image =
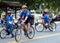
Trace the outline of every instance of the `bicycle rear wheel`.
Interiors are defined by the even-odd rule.
[[[57,26],[56,23],[51,23],[51,24],[54,30],[55,29],[56,29]]]
[[[30,39],[32,39],[34,37],[35,33],[35,31],[33,27],[31,25],[30,30],[31,33],[26,36]]]
[[[55,31],[57,26],[56,27],[56,23],[51,23],[51,25],[49,29],[51,31]]]

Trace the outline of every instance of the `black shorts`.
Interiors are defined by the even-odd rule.
[[[34,24],[34,20],[32,19],[27,19],[25,23],[26,24],[30,23],[32,26]]]

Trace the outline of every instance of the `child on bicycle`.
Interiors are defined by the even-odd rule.
[[[49,13],[48,9],[45,9],[44,12],[42,19],[43,17],[43,24],[47,23],[48,24],[47,27],[49,27],[50,26],[53,30],[53,28],[50,23],[51,22],[49,16],[48,15],[48,11]]]

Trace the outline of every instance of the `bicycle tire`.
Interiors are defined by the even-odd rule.
[[[44,27],[42,23],[40,27],[38,23],[35,27],[35,28],[37,32],[42,32],[44,29]]]
[[[52,31],[54,30],[52,29],[56,29],[57,26],[56,23],[54,23],[55,27],[53,28],[50,27],[49,30]]]
[[[20,35],[21,35],[21,30],[22,29],[17,29],[15,33],[15,38],[16,42],[19,42],[21,40],[19,39],[20,40],[17,39],[17,35]],[[17,32],[20,30],[20,33],[18,34]],[[22,38],[20,36],[18,37]]]
[[[35,33],[35,31],[33,27],[31,26],[30,30],[32,27],[33,31],[33,33],[32,38],[29,33],[27,36],[30,40],[31,39],[34,37]]]
[[[57,27],[56,23],[54,21],[55,28],[54,29],[58,28]]]
[[[6,37],[6,33],[5,29],[3,29],[2,31],[1,29],[0,35],[1,39],[7,38]],[[4,37],[1,36],[1,34],[4,30],[5,32],[3,34],[5,34],[5,36],[3,35]]]

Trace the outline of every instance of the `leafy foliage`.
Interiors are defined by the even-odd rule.
[[[23,4],[26,4],[29,8],[30,9],[38,9],[39,8],[39,4],[40,6],[43,2],[46,9],[47,8],[48,8],[53,10],[59,8],[60,6],[60,0],[0,0],[0,2],[5,1],[17,1]],[[46,4],[47,4],[47,5],[46,6]]]

